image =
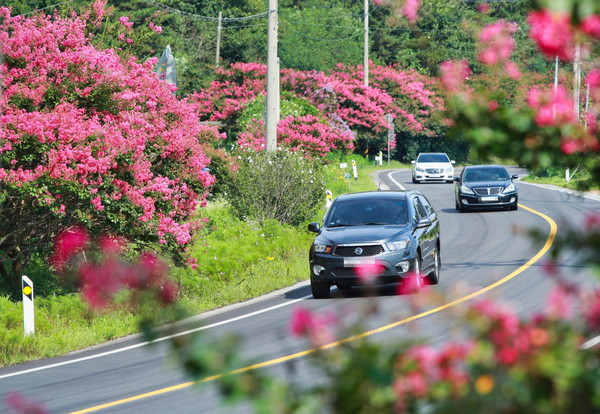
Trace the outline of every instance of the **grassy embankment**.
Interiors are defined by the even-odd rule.
[[[188,314],[194,314],[247,300],[281,288],[293,285],[308,278],[307,254],[313,235],[306,230],[306,224],[296,227],[273,222],[263,225],[241,221],[233,215],[228,204],[221,200],[213,200],[201,213],[209,219],[209,224],[197,236],[190,252],[198,261],[198,269],[171,268],[171,275],[181,286],[180,303]],[[29,269],[27,274],[35,283],[35,334],[27,337],[23,336],[23,319],[22,302],[12,302],[0,292],[0,367],[31,360],[60,355],[139,332],[139,314],[125,306],[102,313],[92,313],[76,293],[65,293],[58,288],[59,284],[42,263]],[[349,162],[345,172],[337,164],[330,167],[327,186],[332,192],[334,197],[342,193],[376,189],[368,173],[379,169],[407,167],[396,162],[378,167],[364,160],[358,160],[358,179],[344,177],[344,173],[353,173]],[[325,209],[325,202],[322,209],[314,217],[314,221],[320,220]]]

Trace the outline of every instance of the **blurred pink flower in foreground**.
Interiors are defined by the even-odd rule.
[[[572,292],[560,283],[554,286],[547,299],[546,312],[549,317],[553,319],[562,319],[566,320],[572,318],[574,311],[573,307],[575,299]]]
[[[334,341],[335,337],[329,326],[335,322],[335,317],[330,314],[316,314],[312,313],[307,309],[303,307],[296,307],[292,313],[289,325],[290,332],[294,336],[308,336],[312,344],[317,347],[325,345]]]
[[[17,392],[12,392],[6,396],[6,403],[9,408],[16,413],[23,414],[46,414],[50,412],[41,404],[30,401]]]
[[[550,58],[557,57],[562,60],[572,60],[574,56],[575,46],[575,38],[574,31],[570,23],[569,15],[565,14],[555,13],[544,8],[543,10],[531,12],[528,17],[528,22],[530,26],[530,36],[536,43],[543,54]]]
[[[516,24],[511,22],[499,21],[488,25],[483,28],[479,35],[479,47],[478,59],[483,63],[489,65],[493,65],[498,63],[507,61],[514,50],[515,42],[512,36],[517,30]]]
[[[85,249],[90,241],[89,236],[83,227],[79,226],[75,226],[60,233],[56,238],[54,245],[54,252],[49,262],[58,270],[64,270],[64,268],[72,257]]]
[[[580,27],[581,31],[587,35],[596,39],[600,39],[600,15],[596,14],[592,14],[584,18],[581,23]]]
[[[400,295],[404,295],[417,293],[421,291],[424,287],[426,285],[422,275],[418,274],[414,272],[410,272],[398,285],[396,290],[396,294]]]
[[[554,91],[549,89],[533,88],[529,91],[527,98],[527,102],[530,107],[536,111],[535,121],[540,126],[558,126],[568,124],[577,124],[577,118],[573,106],[573,102],[571,98],[564,87],[560,86]]]
[[[359,279],[362,283],[366,285],[370,284],[377,278],[379,269],[382,265],[376,259],[371,263],[359,265],[356,269],[356,273]]]
[[[420,7],[420,0],[405,0],[404,4],[401,10],[401,12],[410,22],[415,23],[417,19],[418,15],[418,10]]]
[[[444,61],[440,66],[440,79],[443,86],[450,91],[457,91],[463,87],[466,79],[470,76],[471,72],[468,62],[464,59],[459,61]]]

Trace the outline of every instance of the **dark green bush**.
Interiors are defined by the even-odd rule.
[[[243,152],[239,157],[239,169],[228,184],[227,198],[240,218],[254,220],[263,223],[269,219],[274,219],[282,223],[297,225],[311,218],[317,209],[322,206],[326,199],[322,161],[305,159],[301,153],[283,150],[272,152]]]

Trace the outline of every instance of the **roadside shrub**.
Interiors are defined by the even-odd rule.
[[[227,198],[240,218],[254,220],[263,223],[271,218],[283,223],[296,225],[310,218],[325,199],[324,179],[323,166],[317,161],[304,158],[301,153],[284,150],[273,152],[244,152],[238,157],[239,169],[228,185]]]

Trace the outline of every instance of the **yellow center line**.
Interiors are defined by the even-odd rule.
[[[80,414],[93,412],[138,400],[163,394],[189,387],[195,384],[210,382],[228,375],[233,375],[274,365],[309,355],[318,351],[333,348],[346,343],[392,329],[396,327],[455,306],[487,292],[509,281],[537,262],[551,247],[557,234],[557,225],[551,218],[535,210],[519,204],[521,208],[539,216],[548,222],[550,226],[549,234],[543,247],[523,265],[505,277],[475,292],[430,310],[412,316],[387,325],[352,336],[315,348],[305,350],[263,362],[254,364],[225,373],[207,377],[197,382],[191,381],[127,398],[69,413],[70,414]]]

